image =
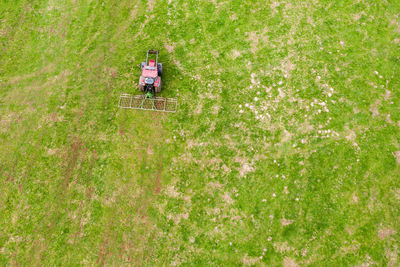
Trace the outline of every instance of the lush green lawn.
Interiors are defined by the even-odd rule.
[[[400,239],[400,2],[395,0],[377,1],[214,1],[152,0],[148,1],[2,0],[0,4],[0,265],[188,265],[285,265],[343,266],[364,264],[399,266]],[[117,109],[120,92],[137,94],[138,64],[145,58],[146,49],[159,49],[164,66],[162,95],[179,98],[179,110],[175,115]]]

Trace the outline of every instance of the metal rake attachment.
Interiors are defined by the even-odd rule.
[[[142,110],[148,110],[164,112],[176,112],[177,108],[177,99],[172,98],[154,97],[148,94],[144,95],[133,95],[122,93],[119,100],[119,108],[126,108]]]

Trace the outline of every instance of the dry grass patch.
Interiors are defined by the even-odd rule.
[[[397,234],[397,231],[394,229],[388,227],[384,227],[384,228],[379,229],[378,233],[378,237],[383,240],[386,239],[391,236]]]

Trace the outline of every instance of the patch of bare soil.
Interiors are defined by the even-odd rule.
[[[391,96],[391,91],[387,90],[385,90],[384,98],[385,100],[389,100]]]
[[[292,258],[286,257],[285,257],[283,261],[283,266],[286,267],[295,267],[299,266]]]
[[[195,110],[194,109],[194,114],[198,115],[201,114],[202,110],[202,104],[199,102]]]
[[[156,1],[157,0],[148,0],[148,7],[150,11],[153,11]]]
[[[385,257],[386,257],[388,261],[387,266],[390,267],[397,267],[399,266],[398,257],[398,253],[399,253],[397,245],[394,245],[392,250],[388,249],[385,252]]]
[[[359,200],[356,194],[354,193],[353,192],[352,199],[353,204],[354,203],[358,203]]]
[[[248,39],[250,43],[251,49],[251,51],[253,54],[257,52],[257,47],[259,43],[259,37],[256,32],[252,32],[248,33]]]
[[[391,235],[395,235],[397,232],[397,231],[391,228],[387,227],[388,228],[383,228],[378,231],[378,237],[383,240],[384,239],[385,239],[391,236]]]
[[[243,265],[248,266],[253,266],[257,264],[258,262],[259,264],[260,259],[256,257],[251,257],[247,255],[245,255],[242,260]]]
[[[230,193],[225,192],[222,198],[223,198],[224,202],[228,205],[234,204],[233,203],[234,201],[233,200],[229,194]]]
[[[379,101],[378,99],[374,104],[371,105],[370,109],[369,109],[372,114],[372,116],[376,116],[379,115],[379,107],[381,103],[380,99]]]
[[[353,20],[356,21],[360,20],[361,17],[366,15],[365,11],[362,11],[362,12],[354,14],[353,16]]]
[[[273,244],[274,250],[277,252],[281,253],[281,254],[295,250],[294,249],[294,248],[289,246],[287,242],[277,242]]]
[[[395,157],[398,164],[400,164],[400,151],[395,151],[397,152],[393,153],[394,157]]]
[[[296,66],[288,57],[281,62],[281,69],[284,75],[284,77],[288,78],[293,70],[295,70]]]
[[[119,130],[119,134],[122,136],[124,136],[126,132],[124,128],[122,127],[120,127]]]
[[[239,171],[240,173],[240,177],[244,177],[247,173],[255,171],[254,170],[254,168],[250,165],[248,163],[244,163]]]
[[[166,44],[164,45],[168,52],[171,53],[174,51],[175,47],[175,44],[174,46],[171,42],[170,44]]]
[[[395,15],[395,19],[394,17],[390,22],[390,26],[393,26],[394,27],[396,32],[399,33],[400,33],[400,24],[399,20],[398,15]]]
[[[291,140],[292,134],[290,133],[285,129],[284,128],[281,141],[283,142],[287,142]]]
[[[241,55],[240,51],[234,49],[233,51],[232,49],[232,58],[235,59],[241,56]]]
[[[282,218],[281,222],[283,226],[286,226],[291,224],[295,221],[294,220],[290,220],[283,218]]]
[[[345,138],[349,141],[353,142],[354,143],[356,139],[356,133],[348,127],[346,125],[345,130],[347,130],[348,133]]]

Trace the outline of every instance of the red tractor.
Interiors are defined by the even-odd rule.
[[[145,93],[142,95],[132,95],[125,93],[121,93],[119,103],[119,108],[125,108],[141,110],[148,110],[164,112],[176,112],[177,108],[177,99],[173,98],[168,98],[157,96],[156,97],[156,93],[161,93],[161,85],[162,63],[158,63],[158,50],[148,50],[147,53],[146,61],[139,65],[142,72],[139,81],[139,90]],[[155,59],[149,59],[149,55],[155,55]]]
[[[158,63],[158,58],[159,50],[148,50],[147,52],[146,61],[141,63],[141,68],[142,72],[139,81],[139,87],[140,91],[147,93],[146,94],[150,93],[153,96],[155,96],[155,93],[160,93],[162,85],[161,81],[162,69],[162,63]],[[155,59],[149,59],[149,55],[155,55]]]

